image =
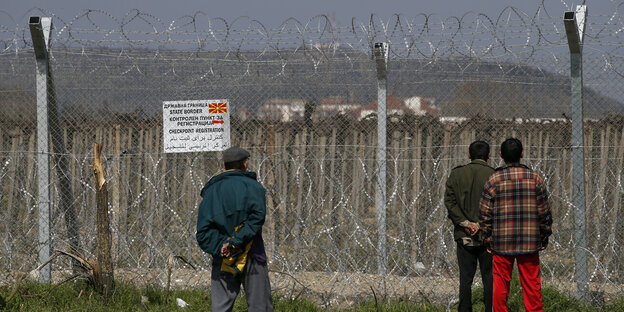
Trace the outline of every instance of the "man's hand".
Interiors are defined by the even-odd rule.
[[[222,246],[221,251],[221,256],[225,258],[227,258],[231,256],[231,251],[230,244],[231,243],[227,242]]]
[[[479,229],[479,225],[477,223],[471,222],[466,229],[467,233],[471,236],[473,236],[477,233]]]

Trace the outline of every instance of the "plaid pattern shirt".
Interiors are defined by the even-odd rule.
[[[521,164],[508,164],[491,175],[484,187],[480,203],[480,215],[479,224],[483,232],[484,243],[496,254],[507,255],[518,255],[534,253],[545,248],[548,243],[548,238],[551,233],[552,218],[547,192],[544,181],[536,172]]]

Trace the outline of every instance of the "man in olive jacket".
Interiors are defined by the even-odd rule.
[[[478,261],[481,273],[484,289],[484,295],[485,311],[492,311],[492,255],[488,253],[480,238],[479,222],[479,203],[484,186],[489,177],[495,170],[487,164],[490,153],[489,144],[483,141],[475,141],[469,145],[469,153],[470,163],[453,169],[446,183],[446,191],[444,197],[445,205],[448,211],[448,215],[454,226],[454,238],[457,243],[457,254],[460,276],[459,299],[458,312],[472,311],[472,294],[471,289]]]
[[[199,246],[213,257],[211,280],[211,299],[212,311],[231,311],[242,284],[245,289],[249,311],[273,311],[271,292],[262,233],[262,227],[265,221],[266,206],[265,189],[256,179],[256,173],[247,171],[249,152],[239,147],[231,147],[223,152],[223,164],[225,171],[213,177],[204,187],[201,192],[202,200],[199,206],[196,237]]]

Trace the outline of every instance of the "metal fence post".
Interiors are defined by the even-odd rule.
[[[374,43],[374,54],[376,65],[378,88],[378,95],[377,118],[378,123],[377,134],[377,159],[378,177],[375,200],[376,206],[378,234],[378,274],[384,275],[387,271],[386,220],[386,194],[387,190],[386,171],[386,145],[387,127],[386,123],[387,113],[387,71],[388,49],[388,43]]]
[[[588,261],[587,246],[585,194],[584,137],[583,114],[583,86],[582,63],[582,46],[587,10],[585,5],[578,5],[575,12],[571,11],[564,12],[564,22],[570,51],[571,71],[571,91],[572,125],[573,173],[573,197],[575,221],[575,238],[576,244],[575,257],[577,289],[579,298],[589,299]]]
[[[48,93],[48,71],[49,67],[48,54],[49,41],[52,25],[52,21],[50,17],[40,17],[34,16],[29,18],[29,24],[36,60],[37,118],[37,163],[38,185],[38,198],[37,203],[39,224],[39,263],[42,264],[50,258],[51,254],[50,211],[50,187],[49,164],[50,157],[49,134]],[[49,283],[51,279],[51,272],[50,265],[46,265],[39,273],[39,281],[42,283]]]

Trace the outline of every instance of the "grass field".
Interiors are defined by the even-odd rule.
[[[143,289],[128,285],[117,285],[115,291],[109,298],[105,298],[82,281],[60,285],[48,285],[33,283],[25,284],[13,292],[13,287],[5,286],[0,288],[0,307],[2,311],[206,311],[210,309],[210,299],[208,291],[204,289],[172,290],[168,295],[164,289],[148,287]],[[370,301],[361,303],[356,306],[342,309],[323,309],[304,299],[293,299],[274,297],[275,311],[339,311],[348,312],[369,311],[373,312],[382,311],[390,312],[399,311],[456,311],[454,306],[449,310],[445,307],[429,304],[400,301],[380,302]],[[624,298],[620,298],[598,306],[590,306],[568,295],[551,288],[545,288],[543,292],[544,300],[544,311],[580,311],[584,312],[603,311],[624,311]],[[524,311],[519,282],[514,279],[508,305],[510,311]],[[475,312],[483,309],[483,290],[478,288],[474,291],[473,298]],[[233,311],[247,311],[245,300],[240,295]],[[178,297],[189,305],[181,309],[176,303]]]

